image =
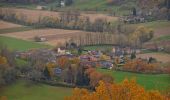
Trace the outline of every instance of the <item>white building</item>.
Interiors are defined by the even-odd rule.
[[[66,54],[66,50],[62,48],[58,48],[57,51],[59,54]]]
[[[61,7],[65,7],[65,1],[63,0],[61,0],[61,4],[60,2]]]

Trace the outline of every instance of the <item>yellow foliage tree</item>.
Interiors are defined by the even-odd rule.
[[[96,87],[96,91],[92,92],[87,91],[89,90],[83,89],[77,89],[79,88],[74,89],[73,94],[72,96],[64,98],[66,99],[64,100],[169,100],[168,98],[162,95],[157,91],[147,91],[142,87],[137,84],[135,80],[132,80],[130,81],[126,79],[120,84],[111,84],[105,83],[101,81],[100,80],[99,85],[100,86]]]
[[[2,96],[1,98],[0,96],[0,100],[8,100],[6,96]]]
[[[141,26],[137,27],[137,29],[130,35],[129,39],[130,43],[136,46],[139,44],[141,45],[143,43],[149,40],[153,37],[153,30],[149,28],[142,26]]]
[[[7,61],[6,57],[4,57],[0,56],[0,66],[2,64],[6,64],[7,62]]]
[[[53,69],[56,65],[57,64],[51,62],[47,64],[47,68],[51,77],[54,76],[54,72]]]

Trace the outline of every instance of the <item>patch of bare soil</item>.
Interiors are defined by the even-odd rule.
[[[0,29],[5,29],[17,27],[21,27],[23,26],[19,25],[7,22],[0,20]]]
[[[170,27],[165,27],[163,28],[155,29],[155,37],[159,37],[165,35],[170,35]]]

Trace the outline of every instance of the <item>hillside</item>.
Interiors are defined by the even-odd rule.
[[[133,7],[136,7],[136,1],[138,0],[117,0],[122,2],[118,4],[108,4],[108,0],[73,0],[73,3],[72,4],[65,7],[61,7],[60,9],[59,5],[59,1],[57,0],[52,1],[54,2],[45,3],[39,2],[41,3],[23,3],[25,4],[19,3],[14,3],[4,2],[0,2],[0,7],[14,7],[14,6],[19,8],[36,9],[37,6],[40,5],[46,6],[46,10],[54,10],[58,11],[61,10],[59,11],[74,9],[84,11],[101,11],[106,13],[115,12],[117,14],[126,14],[130,12]]]
[[[107,1],[109,0],[75,0],[74,4],[70,6],[70,7],[81,10],[85,10],[100,11],[107,11],[111,10],[116,12],[119,13],[129,12],[131,8],[135,7],[136,6],[135,2],[137,1],[135,0],[123,0],[121,1],[125,1],[120,4],[115,4],[109,5]]]

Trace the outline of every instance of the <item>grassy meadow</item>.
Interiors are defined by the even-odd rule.
[[[1,44],[6,46],[11,50],[22,50],[20,51],[24,50],[22,51],[27,50],[34,48],[50,48],[51,46],[39,43],[28,41],[23,40],[9,37],[1,36],[0,37],[0,42]]]
[[[0,93],[0,96],[4,96],[4,95],[8,97],[8,100],[63,100],[65,96],[67,96],[71,95],[73,89],[72,88],[56,87],[43,84],[38,83],[34,84],[28,81],[27,81],[20,80],[15,83],[9,86],[4,88],[3,93]]]
[[[118,83],[122,82],[125,78],[130,79],[135,78],[138,84],[139,84],[145,88],[145,89],[150,90],[158,90],[162,91],[168,89],[166,88],[170,87],[170,75],[166,74],[157,74],[159,75],[145,74],[133,73],[127,72],[115,71],[104,69],[96,69],[100,72],[108,74],[114,77],[116,83]]]

